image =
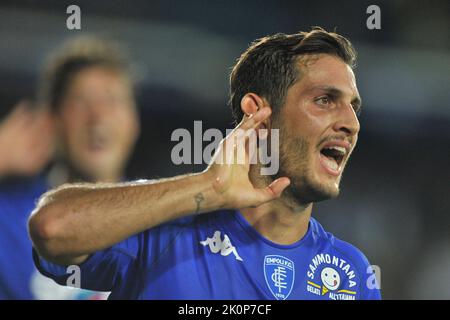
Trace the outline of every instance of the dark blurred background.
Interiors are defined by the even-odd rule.
[[[450,299],[450,76],[450,1],[217,1],[130,1],[120,0],[98,1],[69,1],[57,0],[23,1],[1,0],[0,8],[0,117],[4,116],[20,98],[33,96],[39,73],[47,55],[65,40],[81,34],[97,34],[118,40],[129,50],[139,77],[138,99],[141,112],[142,134],[128,168],[129,178],[155,178],[201,170],[203,166],[173,165],[170,156],[172,147],[171,132],[177,128],[185,128],[193,132],[193,120],[203,120],[203,128],[232,128],[231,114],[227,105],[229,68],[253,39],[278,32],[291,33],[317,26],[338,32],[350,38],[360,54],[356,74],[363,105],[359,143],[344,177],[340,198],[318,204],[313,213],[326,228],[340,238],[354,244],[364,252],[372,263],[380,266],[383,297],[387,299]],[[81,9],[81,31],[66,29],[66,7],[76,3]],[[381,30],[368,30],[366,7],[376,3],[381,9]]]

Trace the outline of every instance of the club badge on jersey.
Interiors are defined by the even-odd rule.
[[[282,256],[278,255],[267,255],[264,259],[264,273],[266,282],[271,292],[277,300],[284,300],[288,298],[292,290],[294,284],[295,276],[295,271],[294,262]]]

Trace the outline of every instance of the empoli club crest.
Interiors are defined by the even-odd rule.
[[[294,284],[295,276],[295,270],[293,261],[282,256],[276,255],[267,255],[264,259],[264,274],[266,282],[271,292],[277,300],[283,300],[287,299],[291,292]]]

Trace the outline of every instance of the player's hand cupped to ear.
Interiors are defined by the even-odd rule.
[[[263,188],[256,188],[249,179],[250,161],[257,151],[255,148],[249,147],[251,134],[258,136],[257,131],[271,115],[271,109],[268,107],[263,107],[249,116],[245,115],[237,127],[228,135],[222,140],[210,164],[206,170],[214,179],[213,186],[216,192],[220,195],[223,200],[225,208],[238,208],[255,207],[279,197],[283,191],[290,183],[289,177],[281,177],[275,180],[269,185]]]

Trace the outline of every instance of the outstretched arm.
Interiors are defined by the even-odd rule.
[[[219,164],[216,160],[220,157],[230,157],[235,160],[236,152],[235,147],[227,148],[227,141],[245,140],[247,136],[239,133],[257,129],[261,123],[270,116],[270,108],[263,108],[250,117],[245,116],[237,128],[222,141],[210,167],[201,173],[154,181],[116,184],[89,184],[65,185],[44,195],[39,202],[29,221],[29,232],[35,248],[41,256],[52,262],[68,265],[82,263],[90,254],[111,246],[133,235],[168,221],[191,214],[213,211],[222,208],[241,208],[259,205],[277,198],[289,184],[289,178],[279,178],[266,188],[254,188],[248,177],[249,166],[248,154],[245,163],[239,164],[234,161]]]

